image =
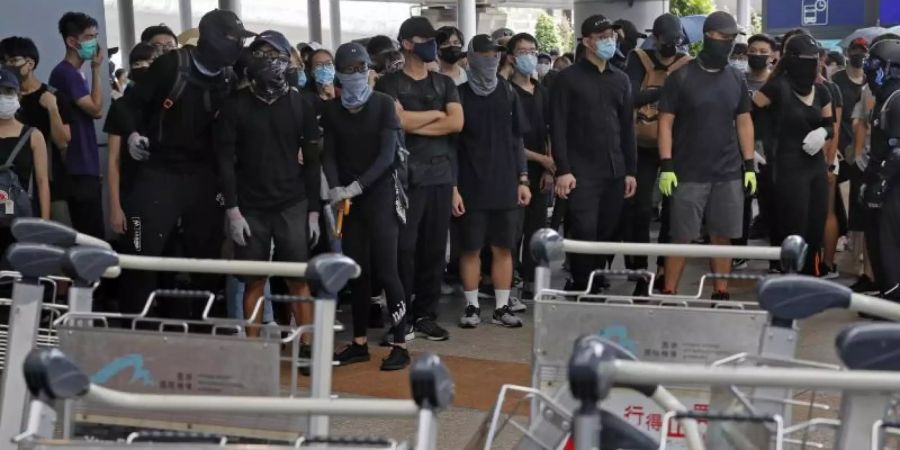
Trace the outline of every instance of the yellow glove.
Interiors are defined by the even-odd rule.
[[[755,194],[757,187],[757,181],[753,159],[748,159],[743,162],[744,173],[743,184],[746,193],[751,196]]]
[[[677,188],[678,183],[671,159],[661,160],[661,172],[659,178],[659,188],[662,194],[667,197],[672,195],[675,188]]]

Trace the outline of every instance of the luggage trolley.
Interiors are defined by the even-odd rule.
[[[298,438],[293,446],[227,446],[224,441],[212,445],[115,443],[90,441],[53,441],[52,437],[56,414],[53,403],[59,400],[79,397],[112,407],[132,410],[199,413],[218,412],[234,413],[249,412],[260,415],[281,414],[303,414],[347,416],[382,416],[389,417],[418,416],[418,426],[415,450],[435,450],[437,437],[437,414],[451,404],[454,396],[454,386],[449,373],[438,357],[430,353],[417,359],[410,367],[410,381],[413,400],[289,398],[140,394],[122,392],[93,384],[85,373],[59,350],[38,349],[29,354],[24,367],[25,377],[33,397],[26,430],[15,438],[21,449],[131,449],[152,448],[198,450],[225,448],[270,450],[292,448],[313,448],[335,450],[367,450],[408,449],[405,443],[384,439],[343,439],[322,435],[316,438]]]

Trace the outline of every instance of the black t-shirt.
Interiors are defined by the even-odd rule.
[[[271,104],[267,104],[260,100],[248,89],[244,89],[226,102],[217,120],[214,135],[219,161],[219,173],[226,207],[239,206],[243,209],[262,210],[279,210],[291,206],[312,196],[316,198],[319,192],[320,176],[319,160],[316,149],[310,144],[318,139],[318,130],[313,113],[304,104],[298,91],[291,90]],[[304,164],[300,166],[297,153],[303,147]],[[310,202],[310,209],[318,209],[318,202]]]
[[[860,84],[853,82],[845,70],[841,70],[832,75],[831,81],[839,87],[844,106],[841,119],[841,130],[839,138],[839,151],[844,152],[845,157],[849,156],[850,147],[853,141],[853,124],[852,115],[854,107],[862,97],[862,90],[865,85],[865,81]]]
[[[459,137],[458,174],[458,188],[467,209],[509,209],[517,207],[518,177],[527,171],[525,154],[522,145],[522,137],[531,128],[523,111],[519,97],[506,80],[499,78],[497,86],[492,93],[486,96],[475,95],[468,82],[458,87],[464,111],[465,125]]]
[[[13,167],[12,169],[18,178],[21,187],[27,191],[30,189],[34,165],[33,154],[29,139],[20,150],[16,157],[12,162]],[[25,132],[30,127],[24,126],[19,136],[0,138],[0,164],[5,164]],[[38,198],[35,185],[33,197]]]
[[[131,88],[126,96],[130,117],[124,123],[127,133],[140,127],[149,140],[151,157],[145,164],[172,167],[184,167],[199,164],[211,163],[216,159],[212,142],[213,122],[225,100],[229,95],[234,81],[233,72],[228,67],[216,76],[208,77],[199,72],[194,61],[190,61],[190,75],[182,93],[172,105],[167,103],[179,70],[179,52],[189,52],[193,50],[186,48],[166,53],[155,60],[142,81]]]
[[[767,156],[768,150],[771,146],[774,126],[772,112],[769,108],[758,108],[754,105],[751,112],[754,128],[754,139],[759,147],[760,144],[762,148],[757,147],[756,150]],[[756,92],[766,83],[767,79],[759,80],[753,80],[747,77],[747,83],[751,99]]]
[[[809,132],[822,126],[822,109],[831,103],[831,99],[827,86],[818,83],[814,87],[814,99],[812,105],[807,105],[792,91],[786,78],[778,77],[765,84],[760,90],[771,102],[770,108],[777,119],[774,154],[777,160],[793,162],[811,162],[818,163],[824,166],[825,161],[821,154],[809,155],[802,149],[803,141]]]
[[[41,131],[45,138],[49,151],[50,182],[51,200],[58,200],[66,198],[69,190],[68,177],[64,159],[60,150],[53,142],[50,123],[50,116],[46,109],[40,105],[40,98],[48,89],[47,84],[42,84],[36,91],[22,96],[20,100],[20,108],[17,114],[18,120],[24,124],[35,128]],[[69,124],[71,119],[71,109],[72,101],[59,91],[55,92],[57,107],[63,124]]]
[[[399,133],[400,125],[392,97],[380,92],[374,92],[362,109],[356,113],[352,113],[343,107],[339,98],[323,102],[321,122],[324,132],[324,147],[323,160],[330,187],[345,186],[357,180],[368,190],[373,185],[387,179],[388,170],[395,157],[396,148],[386,148],[383,144],[386,135]]]
[[[515,83],[510,83],[515,89],[518,94],[523,112],[530,126],[523,136],[523,140],[525,149],[541,154],[547,154],[549,134],[549,100],[547,90],[538,83],[532,83],[534,92],[528,92]],[[543,165],[533,161],[527,161],[529,175],[540,175],[543,171]]]
[[[380,77],[376,84],[376,90],[386,93],[396,100],[408,111],[428,111],[437,110],[446,112],[448,104],[461,102],[454,80],[445,75],[429,71],[427,77],[421,80],[412,79],[403,70]],[[454,135],[438,136],[423,136],[407,132],[405,136],[406,149],[410,152],[409,163],[412,174],[412,185],[437,185],[453,183],[452,162],[454,155]],[[441,166],[425,169],[417,169],[418,165],[431,166]]]
[[[694,60],[668,77],[664,86],[659,103],[660,112],[675,114],[673,134],[674,143],[672,153],[675,170],[680,181],[699,182],[728,181],[741,178],[742,157],[737,140],[736,116],[751,112],[751,102],[746,80],[743,74],[729,65],[717,72],[709,72],[700,67],[699,62]]]
[[[139,163],[132,158],[128,150],[127,141],[131,131],[128,130],[128,113],[126,101],[124,97],[113,101],[110,106],[103,129],[106,133],[120,136],[120,192],[123,194],[130,192],[138,167]]]

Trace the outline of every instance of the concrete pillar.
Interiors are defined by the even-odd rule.
[[[342,42],[341,20],[340,7],[340,0],[329,0],[330,25],[331,31],[331,44],[330,48],[336,51],[338,47]]]
[[[665,0],[634,1],[630,7],[628,2],[617,0],[574,0],[574,28],[577,38],[581,37],[580,32],[582,22],[588,17],[594,14],[601,14],[612,21],[619,19],[625,19],[634,23],[638,30],[650,29],[656,17],[669,11],[669,2]]]
[[[135,26],[134,9],[133,0],[118,0],[119,30],[120,53],[122,62],[122,67],[126,68],[130,67],[128,57],[131,50],[135,45],[136,39]]]
[[[192,0],[179,0],[179,15],[181,30],[182,32],[187,30],[193,28],[192,15]]]
[[[457,12],[458,22],[457,26],[467,40],[472,38],[477,32],[477,12],[475,0],[457,0]],[[467,48],[467,42],[463,42],[464,49]]]
[[[322,33],[322,21],[320,0],[307,0],[308,18],[309,40],[324,44]]]
[[[228,10],[232,11],[239,16],[241,15],[241,0],[218,0],[219,9]]]
[[[750,0],[737,0],[737,12],[736,17],[738,25],[744,29],[745,31],[749,31],[751,26]]]

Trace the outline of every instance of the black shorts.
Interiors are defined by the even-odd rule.
[[[251,235],[247,240],[247,246],[235,245],[235,258],[242,260],[296,262],[307,262],[309,253],[307,226],[307,220],[308,214],[307,201],[302,201],[281,210],[268,211],[264,210],[250,210],[242,211],[245,218],[249,224]]]
[[[459,218],[460,246],[462,251],[477,251],[488,245],[511,250],[517,248],[517,243],[520,237],[523,224],[523,209],[518,207],[513,209],[491,210],[467,210],[464,215]]]

